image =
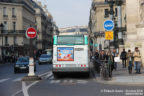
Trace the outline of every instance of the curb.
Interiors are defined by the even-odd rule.
[[[38,76],[24,76],[26,77],[22,78],[22,81],[36,81],[43,80]]]
[[[99,77],[97,77],[96,80],[97,83],[105,84],[110,85],[115,85],[128,86],[144,86],[144,81],[143,83],[135,82],[122,82],[124,83],[115,81],[116,80],[114,77],[110,80],[106,81],[107,80],[103,80]]]

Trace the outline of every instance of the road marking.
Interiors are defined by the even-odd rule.
[[[60,80],[52,80],[51,79],[50,84],[55,84],[53,83],[57,84],[55,83],[60,83]]]
[[[29,96],[28,92],[28,88],[26,87],[26,83],[24,82],[22,82],[22,91],[24,96]]]
[[[81,84],[85,84],[89,81],[83,80],[77,80],[77,83]]]
[[[49,79],[49,80],[53,80],[54,78],[52,75]]]
[[[0,83],[2,83],[10,79],[11,78],[7,78],[6,79],[2,79],[1,78]]]
[[[21,90],[20,90],[15,93],[10,96],[15,96],[23,91]]]
[[[26,85],[26,84],[23,80],[22,85],[22,89],[18,91],[11,95],[11,96],[15,96],[20,93],[21,93],[22,91],[24,96],[29,96],[28,92],[29,88],[38,83],[40,81],[36,81],[32,83],[27,86]],[[40,77],[46,75],[47,79],[48,78],[52,75],[51,72],[51,71],[44,73],[39,75]],[[13,81],[16,81],[20,78],[18,78]],[[51,75],[50,76],[50,74],[51,74]]]
[[[74,83],[73,80],[69,80],[69,83]]]
[[[20,78],[17,78],[11,81],[16,82],[23,80],[22,79],[22,77],[18,77]]]

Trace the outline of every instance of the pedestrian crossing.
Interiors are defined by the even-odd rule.
[[[54,79],[54,78],[52,75],[51,77],[47,79],[49,84],[84,84],[88,83],[88,80],[84,80],[70,79]],[[2,83],[6,83],[7,81],[16,82],[20,82],[21,81],[23,77],[19,77],[14,79],[10,78],[0,79],[0,85]],[[48,74],[48,76],[49,76],[49,75]]]
[[[84,80],[70,79],[54,79],[54,77],[53,76],[49,78],[48,81],[50,84],[87,84],[88,82],[88,80]]]

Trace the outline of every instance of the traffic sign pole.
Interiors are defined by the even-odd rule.
[[[30,41],[30,52],[29,56],[30,54],[29,63],[29,72],[28,76],[35,76],[34,69],[34,65],[35,67],[34,63],[33,52],[33,40],[32,39],[28,40]]]
[[[29,71],[28,76],[26,76],[21,80],[26,81],[30,81],[41,80],[41,78],[35,75],[34,69],[36,65],[35,66],[33,55],[33,38],[35,38],[37,34],[35,29],[31,27],[29,28],[28,28],[26,32],[26,36],[29,40],[30,47],[28,48],[30,48],[29,53]]]

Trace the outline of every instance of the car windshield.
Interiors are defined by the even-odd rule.
[[[41,58],[47,58],[51,56],[49,55],[44,54],[39,57]]]
[[[29,58],[23,57],[19,58],[18,58],[17,62],[29,62]]]

